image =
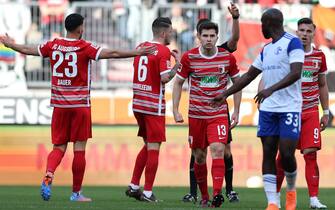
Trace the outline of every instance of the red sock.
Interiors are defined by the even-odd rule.
[[[208,200],[209,198],[208,190],[207,177],[207,167],[206,163],[199,165],[199,164],[195,162],[194,165],[194,171],[195,175],[199,188],[201,192],[202,198],[202,200]]]
[[[319,184],[319,171],[317,161],[317,154],[316,152],[312,152],[304,155],[305,163],[305,175],[309,192],[310,197],[317,196],[318,196]]]
[[[135,185],[139,185],[141,176],[142,174],[147,161],[147,147],[145,144],[138,154],[136,160],[135,164],[131,181],[131,183]]]
[[[147,191],[152,191],[153,185],[155,178],[158,166],[159,158],[159,151],[157,150],[147,150],[147,159],[145,169],[145,179],[144,190]]]
[[[225,173],[225,167],[224,160],[223,158],[221,159],[213,159],[212,162],[212,168],[211,170],[213,182],[213,197],[216,195],[221,193],[223,182],[224,177]]]
[[[276,162],[277,177],[276,181],[277,179],[277,192],[280,192],[281,188],[285,175],[284,176],[284,171],[282,166],[282,162],[281,162],[282,160],[280,155],[278,155]]]
[[[54,173],[56,169],[60,163],[64,155],[64,151],[61,150],[57,148],[54,148],[49,154],[47,160],[47,164],[46,171]]]
[[[73,182],[73,192],[79,192],[81,189],[83,179],[85,170],[86,162],[85,155],[85,151],[74,151],[74,156],[72,164]]]

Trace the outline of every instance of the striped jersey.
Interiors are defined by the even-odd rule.
[[[302,76],[302,88],[303,104],[302,109],[303,111],[318,110],[319,98],[319,89],[318,78],[319,74],[325,74],[327,70],[326,59],[324,54],[321,50],[313,48],[310,53],[305,53],[305,59],[303,67]]]
[[[165,95],[165,85],[161,81],[161,74],[168,73],[171,69],[171,65],[170,61],[171,55],[169,48],[157,42],[143,42],[139,46],[144,46],[155,45],[157,49],[153,55],[137,56],[134,59],[133,66],[134,70],[133,81],[133,111],[147,114],[160,116],[164,116],[166,108],[164,93]]]
[[[184,53],[181,60],[182,68],[177,74],[179,78],[184,80],[188,78],[189,80],[189,118],[208,119],[218,117],[227,117],[228,109],[227,103],[222,104],[220,107],[214,108],[210,107],[210,103],[213,98],[227,89],[229,78],[233,78],[239,76],[239,70],[237,66],[235,57],[223,48],[216,48],[216,52],[213,56],[209,57],[201,53],[200,47],[194,48]]]
[[[51,83],[52,81],[51,92],[51,106],[54,107],[68,108],[81,107],[90,107],[90,96],[91,74],[91,60],[97,60],[102,48],[93,45],[89,42],[82,40],[63,38],[57,38],[44,44],[38,46],[39,54],[44,57],[48,57],[50,60],[52,74]]]

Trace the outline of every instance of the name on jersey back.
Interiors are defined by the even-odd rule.
[[[141,90],[146,91],[152,91],[152,86],[143,84],[135,83],[133,85],[133,89]]]
[[[56,50],[64,52],[71,52],[76,51],[80,49],[80,47],[72,46],[64,46],[56,44],[54,44],[52,48],[54,50]]]

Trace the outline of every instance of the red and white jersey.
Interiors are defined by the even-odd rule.
[[[302,110],[303,112],[307,111],[318,110],[319,98],[319,89],[318,78],[319,74],[325,74],[327,70],[327,68],[326,59],[324,54],[321,50],[313,48],[310,52],[305,54],[305,60],[303,65],[302,78],[301,76],[302,82],[302,91],[303,101]]]
[[[156,45],[157,50],[154,55],[138,56],[134,58],[133,68],[134,66],[133,87],[133,111],[152,115],[156,115],[161,116],[165,115],[165,111],[166,107],[164,94],[165,92],[165,85],[161,81],[161,75],[170,71],[171,69],[171,65],[170,61],[171,55],[169,48],[157,42],[145,42],[139,45],[140,46]]]
[[[239,70],[237,66],[235,57],[226,50],[222,48],[217,48],[216,54],[210,57],[208,57],[202,54],[200,48],[194,48],[184,53],[181,60],[182,67],[181,71],[177,72],[178,77],[184,80],[188,78],[189,80],[189,117],[192,118],[206,119],[224,116],[227,116],[228,110],[227,103],[222,104],[220,107],[214,108],[210,107],[210,102],[213,98],[227,89],[229,78],[233,78],[239,76]]]
[[[82,40],[63,38],[56,38],[55,40],[49,41],[42,45],[38,46],[39,54],[44,57],[48,57],[50,60],[52,74],[51,101],[51,106],[54,107],[68,108],[79,107],[90,107],[91,64],[91,60],[97,60],[102,49],[102,48],[93,45],[89,42]]]

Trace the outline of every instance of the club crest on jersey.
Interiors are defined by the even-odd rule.
[[[274,54],[277,55],[278,55],[282,52],[282,48],[279,46],[278,45],[277,49],[276,49]]]
[[[223,74],[224,72],[225,74],[226,69],[225,71],[225,66],[223,65],[219,65],[218,68],[219,68],[219,72]]]
[[[58,48],[58,44],[54,44],[52,47],[53,50],[56,50]]]

